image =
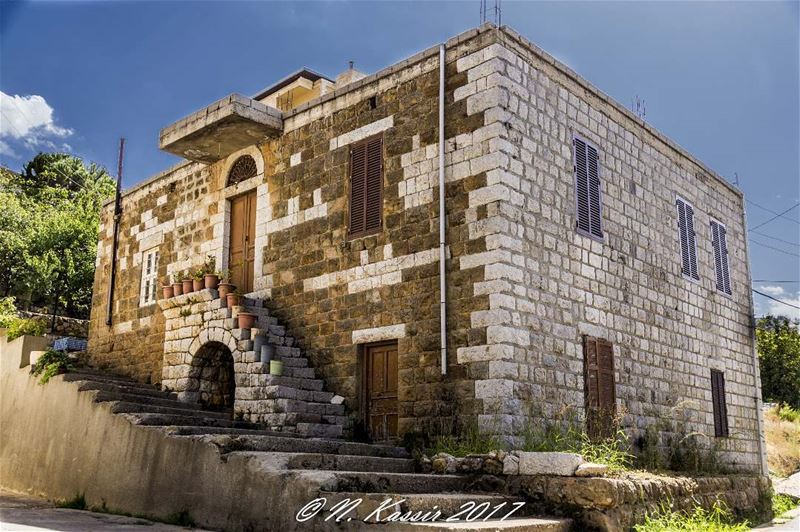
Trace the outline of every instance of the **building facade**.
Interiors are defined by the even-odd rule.
[[[433,47],[369,77],[350,70],[334,81],[305,69],[251,98],[233,95],[161,131],[161,148],[189,159],[127,191],[122,197],[111,326],[107,322],[114,221],[113,203],[104,208],[88,348],[96,365],[182,391],[164,349],[187,365],[201,343],[200,323],[175,325],[177,308],[159,301],[162,278],[199,266],[211,254],[253,301],[261,302],[302,351],[325,389],[344,398],[346,430],[370,429],[375,412],[390,413],[388,436],[447,430],[468,424],[518,437],[531,425],[569,411],[591,431],[605,432],[604,420],[617,416],[626,430],[641,441],[647,427],[662,427],[680,411],[687,431],[705,434],[731,467],[763,472],[759,380],[752,325],[752,306],[742,194],[698,160],[511,29],[484,25],[444,43],[444,158],[446,362],[443,372],[440,335],[439,126],[440,47]],[[238,389],[251,370],[244,359],[236,361],[236,405],[246,404]]]

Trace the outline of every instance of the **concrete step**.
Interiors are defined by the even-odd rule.
[[[79,370],[70,372],[63,374],[63,380],[70,382],[80,380],[85,380],[97,382],[109,382],[122,384],[152,389],[160,389],[156,385],[141,383],[128,377],[110,374],[86,368],[82,368]]]
[[[341,424],[315,423],[307,422],[300,422],[295,425],[296,432],[307,437],[332,438],[340,438],[343,433],[343,425]]]
[[[214,440],[221,448],[223,453],[237,451],[289,452],[335,454],[395,458],[410,458],[408,451],[404,448],[395,446],[363,443],[332,439],[312,438],[301,438],[294,434],[288,434],[279,436],[267,434],[263,431],[243,428],[215,428],[204,426],[172,426],[164,428],[172,434],[199,437],[203,435],[220,435]]]
[[[394,512],[422,514],[438,512],[438,521],[454,516],[461,522],[468,518],[477,520],[491,517],[497,520],[509,514],[508,519],[531,516],[533,510],[532,505],[526,503],[523,498],[491,494],[465,493],[383,493],[348,492],[323,492],[319,495],[327,499],[326,507],[330,508],[338,503],[345,504],[346,499],[363,501],[347,517],[363,522],[374,523]],[[374,514],[380,508],[386,509]],[[373,519],[366,520],[372,514]]]
[[[411,473],[415,472],[415,460],[408,458],[397,458],[377,457],[358,455],[347,455],[320,453],[278,453],[272,452],[271,456],[286,460],[286,469],[330,470],[372,472]]]
[[[299,434],[267,430],[262,428],[253,429],[239,428],[214,427],[190,425],[167,425],[158,427],[157,428],[168,434],[176,436],[229,436],[249,435],[254,436],[269,436],[290,438],[305,438]]]
[[[274,413],[282,413],[295,412],[315,414],[322,416],[342,416],[344,413],[344,406],[327,403],[318,403],[289,399],[276,399],[273,403]]]
[[[111,408],[113,413],[139,413],[168,414],[186,416],[196,416],[204,418],[211,418],[215,419],[228,420],[232,419],[232,412],[219,412],[215,411],[199,410],[183,403],[179,403],[175,406],[162,406],[151,404],[145,404],[137,402],[123,401],[111,401]]]

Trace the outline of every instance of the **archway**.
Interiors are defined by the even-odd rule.
[[[191,368],[189,374],[190,384],[189,389],[196,390],[196,401],[209,409],[222,410],[231,410],[234,404],[235,388],[234,362],[230,349],[222,343],[213,341],[205,344],[198,349],[191,362]]]

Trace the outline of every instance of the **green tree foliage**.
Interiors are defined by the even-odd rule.
[[[73,316],[86,316],[90,305],[100,213],[103,202],[114,196],[115,183],[102,167],[92,164],[86,166],[80,158],[60,153],[40,153],[25,165],[19,174],[7,171],[0,172],[0,248],[0,295],[15,295],[18,302],[26,301],[33,304],[51,307],[55,303],[61,311]]]
[[[786,317],[769,315],[758,320],[756,334],[762,385],[762,396],[764,401],[774,402],[800,408],[800,331],[797,323]]]

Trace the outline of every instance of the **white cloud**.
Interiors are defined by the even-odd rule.
[[[783,287],[777,286],[760,286],[759,290],[789,304],[789,305],[771,299],[765,298],[763,304],[757,304],[758,313],[764,315],[769,314],[786,316],[792,319],[800,319],[800,309],[791,306],[800,307],[800,291],[793,294],[786,291]]]
[[[33,150],[41,146],[50,149],[58,149],[69,148],[68,145],[57,146],[52,139],[62,139],[73,134],[73,130],[59,126],[54,122],[53,109],[41,95],[8,95],[0,91],[0,154],[17,156],[9,141],[21,143],[27,148]]]

